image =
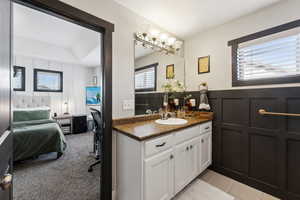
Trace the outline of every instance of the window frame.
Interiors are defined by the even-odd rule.
[[[22,84],[21,88],[15,88],[14,86],[13,91],[25,91],[26,87],[26,68],[21,66],[18,66],[14,65],[13,68],[13,72],[14,74],[16,69],[20,69],[21,71],[21,86]]]
[[[154,86],[153,88],[139,89],[135,89],[135,92],[145,92],[156,91],[157,87],[157,66],[160,64],[158,63],[155,63],[142,67],[135,69],[134,78],[134,83],[135,81],[135,73],[139,71],[154,67]],[[134,86],[135,88],[135,83]]]
[[[294,83],[300,83],[300,75],[298,75],[287,77],[273,78],[269,78],[250,80],[238,80],[237,72],[238,70],[237,55],[239,44],[271,35],[292,29],[300,27],[300,20],[296,20],[291,22],[284,24],[271,28],[258,32],[242,37],[232,40],[228,42],[228,46],[231,46],[232,71],[232,87],[246,86],[261,85],[281,84]]]
[[[34,92],[57,92],[62,93],[63,91],[63,72],[61,71],[48,70],[35,68],[34,71]],[[40,89],[38,89],[37,86],[37,76],[38,72],[43,72],[59,74],[60,78],[60,86],[61,86],[59,90],[52,90],[44,89],[46,90]]]

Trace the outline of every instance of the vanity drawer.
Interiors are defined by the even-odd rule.
[[[201,124],[200,127],[200,133],[202,134],[207,132],[211,132],[212,130],[212,122],[206,122],[208,123]]]
[[[175,137],[176,144],[178,144],[188,140],[196,137],[201,135],[200,132],[200,125],[198,125],[188,128],[180,130],[181,131],[176,132]]]
[[[168,149],[172,147],[173,143],[173,138],[174,138],[172,134],[165,136],[157,138],[158,139],[153,139],[145,142],[145,156],[147,157],[158,153]]]

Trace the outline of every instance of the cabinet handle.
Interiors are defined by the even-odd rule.
[[[190,148],[191,150],[193,147],[193,145],[191,145]]]
[[[209,126],[204,129],[206,130],[210,129],[209,128]]]
[[[171,154],[170,157],[171,160],[175,157]]]
[[[189,147],[186,147],[186,151],[189,151]]]
[[[161,144],[156,145],[156,147],[161,147],[165,145],[167,143],[165,142],[164,142]]]
[[[204,141],[205,140],[201,139],[201,143],[204,143]]]

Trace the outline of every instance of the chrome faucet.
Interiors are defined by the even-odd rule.
[[[160,115],[162,120],[166,120],[171,117],[172,117],[173,113],[169,112],[161,112]]]

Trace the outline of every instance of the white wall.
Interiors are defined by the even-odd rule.
[[[95,69],[79,65],[62,63],[62,62],[53,61],[37,58],[29,57],[25,56],[15,55],[13,60],[15,65],[22,66],[26,68],[26,88],[25,92],[16,91],[11,95],[26,95],[47,96],[51,96],[51,112],[54,113],[63,114],[66,110],[63,104],[65,101],[69,101],[69,112],[72,114],[86,114],[88,111],[85,101],[86,94],[85,93],[85,87],[93,84],[92,78],[95,74]],[[33,92],[33,69],[35,68],[52,70],[63,71],[63,93],[43,92]]]
[[[155,91],[163,91],[161,87],[162,85],[163,84],[167,82],[166,75],[166,66],[172,64],[174,64],[175,73],[175,77],[174,79],[178,80],[184,83],[184,58],[177,55],[167,55],[163,54],[160,52],[155,52],[148,55],[135,59],[135,67],[136,69],[142,67],[155,63],[159,63],[158,67],[157,68],[157,90]]]
[[[208,83],[209,89],[213,90],[222,89],[232,89],[231,82],[232,84],[231,71],[231,48],[227,46],[227,42],[231,40],[269,28],[276,26],[295,20],[300,19],[300,11],[299,13],[300,4],[300,0],[286,0],[252,14],[233,21],[220,26],[198,34],[190,38],[185,40],[186,75],[186,81],[188,90],[198,90],[198,85],[203,81]],[[211,63],[211,72],[206,74],[198,75],[197,70],[197,57],[210,55]],[[283,84],[279,85],[256,86],[250,87],[243,87],[241,88],[275,87],[300,86],[300,84]],[[241,87],[238,88],[234,87],[234,89],[240,89]]]

